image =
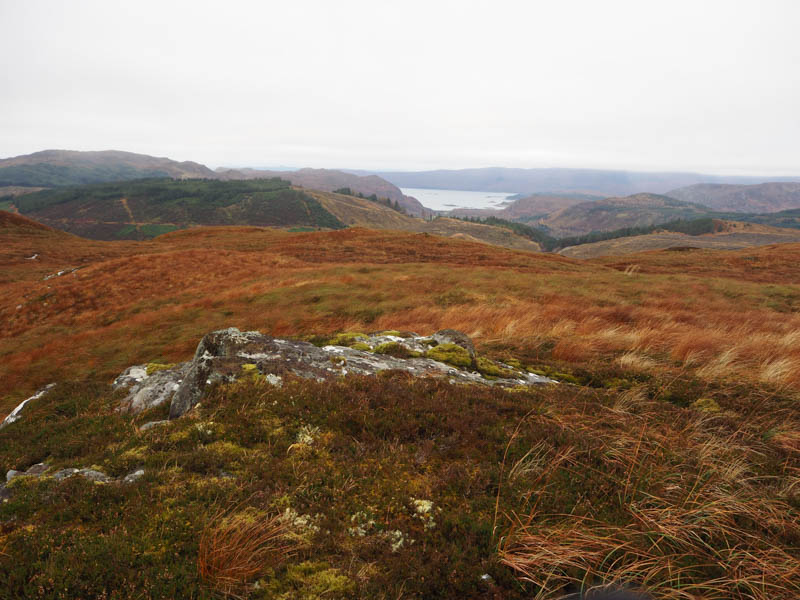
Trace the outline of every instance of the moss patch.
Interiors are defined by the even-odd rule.
[[[472,360],[468,351],[460,346],[450,343],[445,343],[432,348],[426,353],[426,357],[458,367],[462,368],[471,366]]]

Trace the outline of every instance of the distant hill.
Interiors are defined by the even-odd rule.
[[[475,217],[482,218],[495,217],[512,221],[525,222],[534,221],[558,210],[574,205],[603,199],[603,196],[594,196],[583,194],[534,194],[526,197],[519,198],[502,208],[491,208],[479,209],[459,208],[448,212],[448,216],[461,217]]]
[[[93,239],[144,239],[170,231],[198,225],[244,225],[338,229],[345,226],[313,198],[302,191],[292,188],[289,182],[278,179],[241,181],[153,179],[88,185],[47,190],[16,197],[15,204],[20,213],[53,227]]]
[[[800,209],[800,182],[770,182],[752,185],[713,184],[707,183],[699,184],[672,190],[666,194],[677,199],[703,205],[716,210],[747,213],[764,213],[781,211],[789,209]]]
[[[403,194],[399,188],[377,175],[360,175],[336,170],[304,168],[296,171],[280,171],[253,169],[217,169],[217,173],[232,179],[245,179],[279,177],[289,181],[294,185],[306,188],[331,192],[344,188],[349,188],[354,192],[360,193],[367,197],[373,194],[380,198],[387,198],[398,203],[408,214],[416,216],[424,216],[431,213],[419,201]]]
[[[326,192],[308,191],[324,207],[346,225],[356,227],[410,231],[481,242],[513,249],[538,251],[542,248],[537,242],[517,234],[505,228],[491,225],[467,222],[456,219],[441,217],[429,220],[408,216],[383,205],[363,198]]]
[[[643,172],[589,169],[539,168],[530,169],[492,167],[470,169],[409,172],[373,172],[400,187],[513,192],[524,193],[581,193],[605,196],[621,196],[645,192],[662,194],[674,189],[701,183],[723,183],[752,184],[767,181],[790,181],[797,178],[777,177],[773,178],[753,177],[721,176],[693,173],[669,172]],[[351,171],[361,175],[368,171]]]
[[[329,192],[294,188],[288,181],[274,178],[230,181],[156,179],[75,186],[41,191],[14,198],[15,206],[22,214],[55,228],[95,240],[148,239],[171,231],[202,225],[242,225],[305,229],[339,229],[350,227],[411,231],[465,239],[521,250],[540,251],[540,245],[505,228],[444,218],[430,221],[405,214],[374,200]]]
[[[775,244],[800,242],[800,231],[793,229],[784,229],[743,222],[722,221],[714,219],[714,232],[697,235],[662,230],[643,235],[629,236],[572,246],[561,249],[558,253],[564,256],[583,259],[596,257],[621,255],[652,250],[676,250],[707,249],[730,250]]]
[[[581,235],[596,231],[608,231],[628,227],[648,226],[680,219],[691,220],[709,216],[711,212],[704,207],[661,195],[651,194],[637,194],[619,198],[608,198],[592,202],[586,202],[559,210],[539,220],[538,225],[555,237],[561,237]]]
[[[220,178],[212,170],[198,163],[189,161],[179,162],[170,159],[113,150],[105,151],[94,151],[46,150],[31,154],[4,159],[0,159],[0,186],[19,186],[52,187],[156,177],[189,178]]]

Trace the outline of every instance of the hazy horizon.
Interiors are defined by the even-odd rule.
[[[0,98],[0,156],[9,157],[51,148],[78,150],[116,149],[228,167],[319,168],[407,171],[471,168],[574,168],[783,177],[800,177],[800,43],[793,30],[800,17],[800,4],[786,0],[653,4],[620,0],[604,3],[571,0],[557,5],[503,1],[475,8],[452,2],[383,5],[363,1],[271,3],[227,2],[116,3],[93,0],[77,3],[0,0],[0,49],[5,57]]]

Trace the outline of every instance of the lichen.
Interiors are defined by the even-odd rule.
[[[354,343],[361,342],[368,339],[368,336],[362,333],[354,332],[344,332],[336,335],[328,341],[328,345],[339,346],[344,346],[351,347]]]
[[[511,371],[503,368],[494,362],[484,357],[479,357],[477,360],[477,364],[479,372],[486,377],[511,377],[515,374]]]
[[[458,367],[468,367],[472,364],[472,360],[468,351],[460,346],[450,343],[446,343],[435,346],[426,352],[426,357],[437,361],[442,362]]]
[[[692,403],[692,407],[703,412],[710,413],[716,413],[721,412],[722,409],[719,405],[714,399],[708,398],[700,398]]]
[[[152,362],[147,364],[146,369],[146,374],[149,376],[157,372],[171,369],[175,367],[175,363],[160,363]]]

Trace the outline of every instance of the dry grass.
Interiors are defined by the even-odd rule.
[[[0,408],[5,410],[40,385],[64,377],[93,375],[109,378],[129,364],[158,357],[171,361],[185,359],[201,335],[212,328],[231,326],[288,335],[354,330],[403,329],[425,332],[446,327],[463,330],[483,343],[536,351],[535,357],[582,367],[613,362],[634,372],[688,370],[709,381],[744,380],[795,389],[799,382],[794,367],[800,360],[800,317],[791,307],[800,305],[800,289],[780,282],[798,280],[800,246],[789,244],[773,248],[721,253],[647,253],[635,256],[636,277],[624,275],[630,261],[610,267],[419,234],[355,230],[297,235],[257,228],[210,228],[177,232],[145,243],[101,243],[41,230],[5,230],[0,285],[0,358]],[[83,269],[45,282],[43,276],[74,265]],[[455,304],[441,302],[442,297],[466,298]],[[139,339],[136,348],[125,349],[130,338]],[[41,255],[36,261],[25,260],[35,252]]]
[[[225,597],[243,598],[247,596],[248,585],[261,575],[285,562],[297,550],[297,544],[292,538],[289,525],[281,515],[269,516],[250,511],[234,512],[218,512],[212,519],[200,538],[197,564],[200,576],[204,582]]]

